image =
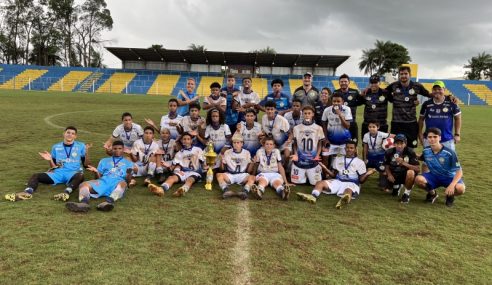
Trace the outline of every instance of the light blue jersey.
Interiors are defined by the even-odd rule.
[[[451,178],[455,176],[456,172],[461,168],[458,158],[455,152],[444,146],[438,153],[434,153],[430,147],[424,148],[423,152],[422,157],[426,164],[429,169],[430,173],[438,176]]]
[[[108,196],[112,193],[119,183],[125,180],[127,174],[127,170],[133,168],[133,163],[126,159],[122,157],[108,157],[104,158],[99,162],[97,170],[102,175],[100,179],[89,181],[89,182],[92,187],[98,194],[98,196]]]
[[[189,115],[189,105],[185,105],[183,106],[179,106],[177,110],[177,114],[184,117],[185,116]],[[190,100],[197,96],[195,92],[190,93],[187,91],[183,91],[188,97]],[[185,98],[180,94],[179,94],[176,96],[179,101],[185,100]],[[199,103],[199,101],[195,101],[198,103]]]
[[[85,157],[86,154],[85,149],[85,144],[79,141],[75,141],[70,145],[65,145],[62,141],[52,146],[51,155],[57,165],[62,165],[59,169],[67,171],[82,171],[82,157]]]

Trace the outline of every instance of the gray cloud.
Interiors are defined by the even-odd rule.
[[[203,44],[210,50],[245,51],[271,46],[279,52],[294,53],[339,54],[352,56],[349,60],[339,68],[338,73],[345,72],[354,75],[362,75],[357,67],[363,49],[371,48],[377,39],[397,42],[407,47],[414,62],[419,64],[420,77],[454,77],[464,75],[462,67],[470,57],[483,51],[492,52],[492,5],[486,0],[468,1],[392,1],[388,0],[372,1],[347,0],[343,1],[324,1],[320,0],[304,1],[268,1],[264,0],[236,1],[217,0],[211,1],[187,0],[161,1],[151,1],[107,0],[115,22],[113,31],[105,33],[104,38],[113,39],[112,46],[136,47],[147,47],[153,44],[162,44],[168,48],[185,49],[190,43]],[[113,67],[119,67],[119,61],[111,55],[105,54],[106,63]]]

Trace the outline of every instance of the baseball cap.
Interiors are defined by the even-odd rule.
[[[380,79],[378,75],[373,75],[369,78],[369,82],[372,83],[376,83],[380,82]]]
[[[234,134],[232,138],[233,143],[234,142],[239,141],[243,142],[243,138],[242,135],[238,134]]]
[[[407,143],[407,139],[405,135],[403,134],[397,134],[394,138],[394,142],[400,141],[406,143]]]
[[[445,85],[443,81],[437,80],[439,81],[436,81],[433,83],[433,87],[438,86],[442,88],[445,88]]]
[[[311,72],[306,72],[303,76],[303,77],[308,76],[312,77],[313,76]]]

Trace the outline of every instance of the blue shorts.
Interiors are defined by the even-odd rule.
[[[374,168],[378,171],[381,172],[385,170],[385,168],[383,164],[384,162],[385,157],[385,153],[380,153],[382,154],[368,154],[367,159],[368,159],[367,168]]]
[[[104,196],[109,197],[111,194],[116,188],[118,184],[119,183],[123,181],[124,180],[112,179],[106,179],[102,178],[100,179],[88,181],[94,191],[97,192],[99,198],[100,197]]]
[[[79,173],[81,171],[72,171],[66,170],[62,168],[58,168],[51,172],[46,172],[47,175],[54,181],[54,185],[59,184],[67,184],[75,174]]]
[[[426,179],[428,187],[427,191],[431,191],[440,187],[448,187],[451,183],[453,179],[453,177],[444,177],[435,175],[430,172],[426,172],[421,175]],[[458,184],[462,184],[464,183],[462,179],[458,180]]]

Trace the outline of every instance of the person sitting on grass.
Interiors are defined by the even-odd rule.
[[[5,199],[11,201],[15,201],[31,199],[33,193],[37,190],[39,183],[55,185],[62,184],[66,185],[65,191],[54,196],[54,200],[67,201],[72,191],[78,187],[80,183],[84,180],[82,165],[87,168],[89,164],[88,153],[88,149],[92,146],[76,141],[77,135],[77,130],[74,126],[69,126],[64,130],[63,137],[63,141],[52,146],[51,153],[45,151],[38,154],[44,159],[48,161],[50,165],[50,169],[46,172],[33,174],[27,182],[27,186],[23,192],[14,193],[5,195]]]
[[[80,212],[85,213],[90,210],[89,202],[90,198],[96,198],[105,197],[107,200],[97,205],[97,210],[104,211],[109,211],[113,210],[115,201],[122,198],[127,188],[127,183],[131,180],[132,172],[137,170],[133,163],[123,157],[124,143],[120,140],[112,142],[112,157],[103,158],[99,163],[97,169],[91,165],[87,169],[95,174],[96,179],[82,183],[79,188],[79,202],[68,202],[65,204],[67,209],[73,212]]]
[[[328,169],[325,165],[319,163],[325,173],[334,179],[323,180],[318,182],[315,186],[311,194],[297,192],[298,197],[311,203],[316,203],[317,200],[322,192],[328,194],[334,194],[341,197],[336,206],[337,209],[341,209],[345,205],[349,203],[353,199],[357,198],[360,193],[360,184],[364,183],[369,176],[373,174],[376,170],[372,169],[367,171],[363,161],[357,157],[357,149],[355,141],[350,141],[345,143],[345,155],[335,157],[333,164],[333,170]]]
[[[134,177],[138,177],[145,176],[144,185],[146,186],[151,183],[151,178],[154,176],[157,164],[160,160],[159,146],[154,140],[154,128],[150,126],[146,126],[144,129],[144,137],[136,141],[133,145],[130,156],[132,161],[137,164],[138,171],[134,175]],[[136,185],[136,179],[131,179],[130,186]]]
[[[446,206],[450,207],[454,205],[455,196],[462,195],[465,191],[466,187],[462,179],[463,171],[455,151],[445,146],[441,142],[441,130],[437,128],[429,128],[427,131],[427,139],[429,146],[424,149],[420,159],[425,162],[423,174],[417,176],[415,180],[415,184],[428,192],[426,199],[427,202],[434,203],[438,197],[437,188],[442,187],[446,187],[445,191],[446,197]]]
[[[157,164],[156,173],[158,177],[158,183],[160,184],[165,181],[165,175],[171,173],[172,161],[177,150],[177,144],[175,140],[171,138],[171,134],[169,129],[163,128],[160,133],[160,140],[157,141],[157,145],[159,146],[159,150],[155,153],[160,155],[160,160]]]
[[[138,124],[134,123],[131,113],[126,112],[121,115],[122,124],[118,125],[114,130],[111,137],[104,143],[104,147],[108,155],[112,155],[111,152],[112,148],[112,144],[115,140],[119,140],[123,141],[125,148],[125,154],[129,154],[134,142],[139,139],[143,136],[143,128]]]
[[[232,197],[238,197],[242,200],[247,199],[249,191],[255,180],[255,176],[248,174],[252,169],[251,156],[250,152],[243,148],[243,137],[237,133],[232,138],[232,142],[233,148],[225,151],[221,161],[221,170],[226,172],[216,174],[218,183],[223,193],[222,197],[225,199]],[[227,187],[232,184],[244,185],[243,191],[238,192],[234,192]]]
[[[258,183],[251,186],[251,191],[258,200],[261,200],[267,185],[270,185],[283,200],[288,200],[290,192],[290,187],[292,184],[288,183],[286,177],[284,168],[282,165],[282,158],[279,151],[275,146],[275,141],[270,135],[264,139],[263,148],[259,149],[254,159],[255,162],[252,173],[257,174],[255,180]],[[275,102],[267,102],[267,104],[273,103]]]

